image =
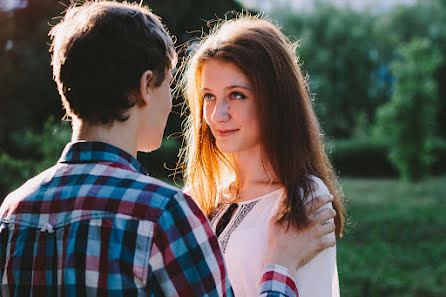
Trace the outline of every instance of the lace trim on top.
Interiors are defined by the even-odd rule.
[[[249,203],[240,205],[240,210],[236,214],[234,220],[228,224],[229,228],[226,232],[222,232],[221,236],[218,238],[222,251],[223,255],[224,254],[229,240],[231,235],[247,215],[259,201],[260,200],[256,200]]]

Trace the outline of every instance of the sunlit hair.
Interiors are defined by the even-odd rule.
[[[295,53],[295,47],[276,25],[262,18],[250,16],[242,16],[237,19],[223,22],[198,44],[188,61],[184,75],[184,93],[190,114],[185,124],[186,147],[183,152],[185,187],[190,189],[192,195],[205,213],[210,217],[221,202],[222,192],[231,178],[238,183],[232,155],[219,151],[213,135],[203,116],[203,101],[200,84],[202,67],[205,62],[213,59],[234,64],[245,74],[253,85],[257,106],[263,151],[262,155],[270,164],[278,180],[284,187],[286,196],[277,215],[277,220],[284,220],[298,226],[305,226],[308,222],[304,205],[314,188],[314,183],[310,180],[311,175],[321,178],[335,198],[333,205],[337,213],[335,220],[337,236],[342,236],[344,211],[339,184],[330,162],[324,150],[321,131],[311,103],[309,92]]]
[[[172,40],[159,18],[148,9],[135,4],[123,3],[112,1],[87,1],[79,6],[74,3],[68,8],[62,21],[52,28],[49,34],[52,40],[51,44],[53,73],[64,106],[69,116],[74,115],[85,122],[107,124],[116,120],[124,121],[128,118],[127,111],[136,104],[139,98],[138,93],[141,75],[147,70],[152,70],[154,86],[159,86],[164,79],[166,71],[175,63],[176,56]]]

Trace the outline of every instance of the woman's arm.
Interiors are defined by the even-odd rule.
[[[287,223],[278,223],[271,219],[269,223],[268,238],[268,245],[264,263],[266,267],[273,263],[277,266],[282,266],[283,271],[287,271],[292,274],[298,273],[305,267],[311,263],[315,257],[319,257],[323,253],[335,245],[335,239],[332,235],[335,229],[335,225],[332,221],[335,215],[335,211],[330,206],[334,196],[328,195],[324,195],[312,199],[312,202],[307,204],[306,209],[310,222],[307,227],[299,229],[293,226],[287,227]],[[289,277],[296,285],[299,291],[299,296],[303,296],[301,288],[312,284],[303,284],[303,280],[296,279]],[[319,284],[323,279],[316,274],[314,277],[314,281]],[[311,294],[311,296],[333,296],[331,295],[315,295]],[[265,273],[261,279],[265,282]],[[260,285],[261,293],[264,282]],[[285,295],[276,295],[280,297]]]
[[[296,274],[297,280],[300,285],[299,288],[300,297],[339,297],[339,285],[336,260],[336,247],[334,246],[323,251],[306,264],[299,269]],[[315,199],[312,198],[321,195],[330,195],[328,189],[321,179],[316,177],[312,177],[314,184],[314,190],[309,198],[309,203]],[[321,210],[325,210],[329,209],[334,211],[331,202],[321,208]],[[325,236],[335,241],[335,237],[334,232]],[[326,222],[332,224],[333,224],[335,219],[331,219]]]

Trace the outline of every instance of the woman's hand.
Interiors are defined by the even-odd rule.
[[[334,246],[336,242],[334,233],[335,229],[335,224],[329,220],[335,217],[336,213],[332,208],[326,208],[321,210],[320,208],[329,203],[334,199],[331,195],[322,195],[311,200],[306,206],[306,210],[309,221],[308,227],[300,228],[290,225],[287,230],[287,222],[275,222],[274,218],[270,219],[268,234],[268,247],[264,261],[264,265],[277,264],[285,267],[294,272],[301,267],[310,261],[318,254],[325,249]]]

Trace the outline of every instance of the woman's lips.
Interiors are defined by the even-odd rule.
[[[230,135],[238,131],[238,129],[233,129],[231,130],[217,130],[219,136],[222,137]]]

